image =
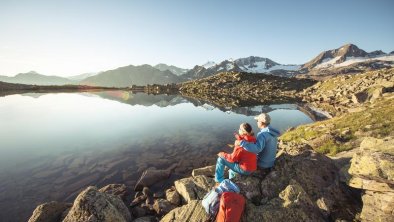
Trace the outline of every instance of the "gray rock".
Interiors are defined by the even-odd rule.
[[[215,165],[211,165],[213,166],[208,166],[201,168],[194,169],[192,172],[192,176],[194,177],[199,175],[203,175],[209,177],[214,177],[215,171]]]
[[[165,195],[167,200],[171,203],[176,206],[180,205],[181,201],[181,198],[179,194],[176,190],[175,187],[173,187],[171,188],[166,190],[166,191]]]
[[[202,206],[201,201],[193,200],[191,200],[188,204],[174,209],[164,216],[160,221],[163,222],[181,222],[179,221],[186,222],[203,222],[207,221],[208,218],[206,213],[203,207]]]
[[[62,203],[53,201],[51,202],[42,204],[38,206],[37,206],[29,220],[29,222],[57,222],[62,220],[62,216],[63,212],[70,208],[71,208],[72,204],[68,203]]]
[[[134,189],[135,191],[139,191],[143,189],[143,187],[148,187],[156,183],[166,179],[170,176],[171,171],[169,170],[159,170],[149,169],[151,170],[146,170],[142,175],[138,182],[137,183]]]
[[[210,189],[214,186],[215,182],[213,178],[209,178],[205,176],[200,175],[195,177],[190,177],[178,180],[174,182],[176,190],[181,196],[184,201],[188,203],[192,200],[201,200]]]
[[[156,212],[158,215],[162,215],[166,214],[176,207],[177,206],[172,205],[168,200],[162,199],[157,199],[154,201],[153,208]]]
[[[118,197],[113,195],[99,192],[96,187],[90,186],[80,193],[75,200],[73,205],[63,222],[83,222],[87,221],[92,222],[110,222],[115,221],[124,222],[128,222],[132,220],[130,213],[128,209],[124,204],[122,200]]]
[[[126,201],[127,197],[130,193],[131,192],[127,189],[126,185],[122,184],[110,184],[101,188],[99,191],[102,192],[118,196],[124,201]]]

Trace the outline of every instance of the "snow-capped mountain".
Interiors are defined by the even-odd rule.
[[[189,80],[192,79],[197,79],[206,77],[222,72],[226,72],[231,71],[236,72],[259,73],[271,74],[275,75],[284,76],[291,76],[301,67],[298,65],[285,65],[277,63],[267,58],[252,56],[245,58],[240,58],[235,60],[231,59],[225,60],[219,63],[209,62],[202,65],[197,65],[182,76]]]
[[[275,62],[267,58],[258,57],[252,56],[246,58],[242,58],[235,60],[235,64],[237,64],[239,68],[245,72],[252,73],[270,73],[271,71],[278,70],[291,71],[295,71],[299,69],[301,67],[298,65],[283,65]]]
[[[69,79],[75,81],[80,81],[87,78],[98,74],[100,72],[96,72],[92,73],[86,73],[73,76],[67,77]]]
[[[380,50],[378,50],[368,53],[365,51],[352,44],[348,44],[339,48],[322,52],[316,57],[302,66],[302,69],[312,71],[310,70],[323,69],[332,69],[349,66],[354,64],[364,62],[362,63],[381,62],[390,62],[388,63],[394,62],[394,55],[387,54]]]

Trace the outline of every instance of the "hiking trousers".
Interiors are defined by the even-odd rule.
[[[229,169],[229,179],[232,179],[237,173],[243,175],[250,175],[251,173],[240,168],[239,164],[230,162],[221,157],[218,157],[216,165],[215,174],[215,181],[219,183],[223,181],[225,179],[224,177],[225,167],[228,167]]]

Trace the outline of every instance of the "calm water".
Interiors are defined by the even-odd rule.
[[[185,175],[189,175],[192,169],[216,162],[215,154],[222,150],[230,152],[226,144],[233,143],[232,133],[237,131],[240,123],[249,122],[257,132],[257,127],[253,117],[263,111],[271,114],[273,126],[283,131],[292,126],[312,122],[311,118],[297,109],[295,104],[279,104],[267,106],[243,107],[231,110],[220,109],[199,101],[189,101],[179,96],[136,94],[119,91],[94,93],[23,94],[0,97],[0,209],[0,217],[2,221],[24,221],[29,217],[37,204],[52,200],[72,202],[78,192],[88,185],[102,186],[111,183],[125,183],[132,188],[143,171],[150,167],[162,169],[170,167],[175,168],[172,179]]]

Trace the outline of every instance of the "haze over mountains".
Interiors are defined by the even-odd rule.
[[[273,75],[289,77],[300,75],[305,75],[310,77],[319,76],[326,76],[363,71],[364,70],[376,69],[394,66],[394,51],[388,54],[379,50],[374,51],[369,53],[352,44],[348,44],[339,48],[325,51],[321,53],[311,60],[303,64],[298,65],[294,64],[281,64],[268,58],[253,56],[233,60],[230,59],[217,63],[210,61],[202,65],[197,65],[189,70],[161,63],[154,66],[148,65],[144,65],[136,66],[130,65],[111,70],[95,73],[87,73],[67,78],[55,76],[47,76],[32,72],[18,74],[14,77],[0,76],[0,81],[15,83],[43,85],[86,84],[84,85],[126,87],[133,85],[162,84],[177,83],[211,76],[226,71],[269,74]]]

